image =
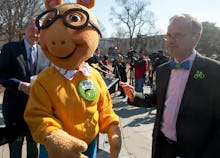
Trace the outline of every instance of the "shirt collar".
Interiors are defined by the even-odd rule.
[[[57,66],[55,66],[56,70],[60,72],[63,76],[69,80],[72,80],[77,72],[80,72],[78,71],[82,72],[83,75],[87,77],[91,76],[91,68],[88,63],[85,63],[82,68],[81,68],[78,70],[75,69],[69,70],[64,69]]]
[[[28,53],[31,47],[34,47],[34,50],[36,50],[37,44],[35,44],[32,46],[28,43],[26,39],[24,39],[24,42],[25,48],[27,51]]]

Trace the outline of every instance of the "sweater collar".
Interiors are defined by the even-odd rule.
[[[75,69],[68,70],[66,69],[61,68],[57,66],[55,66],[56,70],[60,72],[63,76],[69,80],[72,80],[77,72],[82,72],[83,75],[87,77],[91,76],[91,68],[88,63],[85,63],[79,70]]]

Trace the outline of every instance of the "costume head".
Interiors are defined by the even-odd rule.
[[[70,3],[62,4],[62,0],[46,0],[45,3],[47,10],[41,14],[36,18],[36,24],[40,32],[40,44],[44,53],[51,62],[57,66],[66,69],[78,69],[83,63],[83,61],[87,60],[93,54],[95,50],[98,46],[99,39],[101,35],[98,25],[97,19],[89,9],[93,7],[95,3],[95,0],[77,0],[77,3]]]

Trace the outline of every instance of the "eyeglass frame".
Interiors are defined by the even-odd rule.
[[[181,40],[187,36],[187,35],[191,35],[187,33],[176,33],[173,35],[172,35],[169,33],[167,33],[165,38],[163,39],[167,40],[171,39],[177,41]]]
[[[86,11],[80,8],[73,8],[66,10],[63,14],[59,14],[59,10],[56,8],[51,8],[49,9],[48,9],[39,15],[37,17],[35,21],[36,27],[37,25],[38,30],[45,29],[47,28],[55,22],[58,18],[62,18],[63,24],[67,27],[71,28],[72,29],[81,29],[85,28],[88,24],[92,24],[90,25],[97,30],[101,38],[102,38],[102,36],[101,32],[96,24],[95,24],[90,20],[89,13]],[[83,22],[83,24],[79,26],[75,26],[70,24],[66,21],[66,17],[70,12],[74,11],[75,11],[83,13],[86,17],[86,20],[84,24]],[[48,24],[44,25],[41,25],[40,20],[43,16],[48,14],[49,13],[51,12],[56,14],[55,15]]]

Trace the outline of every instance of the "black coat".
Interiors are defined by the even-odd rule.
[[[26,51],[24,43],[24,41],[20,41],[18,42],[13,42],[5,44],[2,48],[0,56],[0,84],[2,84],[5,88],[5,90],[3,98],[3,115],[5,122],[6,126],[11,127],[8,129],[11,129],[18,130],[13,132],[18,133],[20,132],[17,131],[27,128],[26,124],[24,120],[23,115],[26,105],[28,99],[28,95],[24,94],[23,92],[18,90],[18,86],[20,82],[21,81],[26,82],[30,82],[30,66],[27,58]],[[36,74],[37,74],[50,65],[49,61],[47,59],[43,54],[41,49],[39,45],[37,46],[38,52],[37,62],[36,69]]]
[[[114,68],[113,73],[114,73],[116,78],[118,78],[123,82],[127,82],[127,76],[126,67],[126,63],[124,62],[119,62],[121,63],[116,63],[114,66]]]
[[[191,69],[188,80],[186,84],[180,107],[178,114],[176,125],[177,141],[177,149],[180,157],[187,158],[218,158],[220,154],[220,86],[220,63],[216,61],[210,59],[197,54],[194,62]],[[157,113],[153,132],[153,136],[152,157],[155,158],[155,152],[160,149],[157,148],[157,141],[159,141],[158,133],[161,127],[161,122],[163,115],[164,105],[166,93],[169,81],[169,78],[171,71],[169,68],[169,63],[167,63],[158,67],[157,71],[156,80],[156,92],[148,95],[138,94],[135,99],[134,103],[138,106],[153,107],[154,105],[157,109]],[[200,78],[196,79],[195,75],[197,71],[203,72],[205,78]]]

